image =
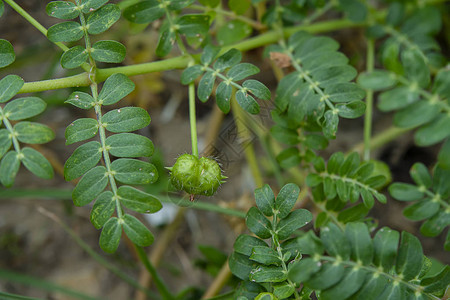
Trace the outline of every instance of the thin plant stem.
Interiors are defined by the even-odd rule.
[[[32,25],[37,29],[45,36],[47,37],[47,29],[36,20],[14,1],[12,0],[5,0],[5,2],[9,4],[13,9],[23,17]],[[66,51],[70,49],[64,44],[60,42],[54,42],[54,44],[64,51]],[[88,71],[88,63],[84,63],[80,66],[86,71]]]
[[[106,172],[113,195],[113,199],[115,202],[117,216],[120,220],[123,216],[123,210],[117,193],[118,191],[117,186],[111,166],[111,161],[106,143],[106,131],[102,119],[101,103],[98,100],[98,85],[96,81],[96,64],[94,60],[91,55],[91,44],[88,31],[87,30],[86,21],[83,13],[80,11],[80,20],[83,30],[84,30],[85,44],[86,49],[89,54],[89,59],[90,67],[89,78],[91,82],[90,89],[91,87],[91,93],[95,103],[94,108],[98,125],[99,136],[102,152],[103,159],[107,172]],[[76,0],[78,6],[79,4],[79,0]]]
[[[227,16],[241,21],[245,23],[258,30],[263,30],[267,28],[265,25],[259,22],[247,17],[241,15],[237,15],[235,12],[231,11],[224,10],[220,5],[214,8],[204,6],[200,5],[191,5],[189,8],[196,10],[204,11],[205,13],[214,12],[219,15]]]
[[[249,130],[241,121],[245,119],[244,113],[241,107],[237,104],[234,94],[231,100],[231,106],[239,137],[242,141],[247,141],[243,146],[246,159],[252,173],[254,182],[257,188],[262,187],[264,183],[259,166],[257,160],[254,148],[250,138],[250,134]]]
[[[47,36],[47,29],[36,20],[14,1],[12,0],[5,0],[5,2],[9,4],[12,8],[24,18],[32,25],[37,29],[45,36]],[[57,42],[54,44],[56,45],[62,49],[63,51],[67,51],[69,48],[65,45],[63,43]]]
[[[127,275],[121,270],[109,262],[97,253],[87,244],[68,226],[60,219],[54,214],[50,212],[42,207],[37,207],[38,212],[49,218],[61,226],[64,231],[71,236],[78,245],[90,255],[93,259],[106,268],[133,287],[144,292],[150,299],[158,299],[158,297],[152,292],[138,284],[135,280]]]
[[[98,83],[105,80],[114,73],[123,73],[124,75],[131,76],[176,69],[183,69],[187,67],[192,58],[187,55],[176,57],[158,61],[140,64],[102,69],[97,69],[96,79]],[[89,86],[90,82],[87,74],[84,73],[73,76],[50,80],[25,83],[19,93],[27,93],[72,87]],[[316,33],[333,31],[346,28],[366,26],[366,23],[354,23],[348,20],[336,20],[320,22],[309,25],[301,25],[283,29],[283,34],[285,38],[300,30],[304,30],[311,33]],[[246,40],[223,48],[221,54],[233,48],[244,52],[250,50],[276,42],[280,39],[280,32],[273,30]],[[191,56],[197,61],[200,55]]]
[[[19,142],[17,138],[16,132],[14,131],[13,127],[10,122],[9,123],[8,117],[5,113],[2,107],[0,107],[0,113],[1,119],[3,122],[11,137],[15,151],[19,154],[21,152],[20,149],[21,149],[20,146]]]
[[[196,84],[193,83],[189,84],[189,117],[190,123],[191,139],[192,151],[192,155],[199,157],[198,148],[197,132],[196,121],[196,117],[195,96],[195,85]]]
[[[232,274],[229,268],[228,259],[222,266],[221,270],[219,272],[215,278],[214,282],[208,287],[207,291],[203,294],[201,299],[209,299],[219,293],[220,291],[228,281],[231,278]]]
[[[36,277],[28,275],[18,273],[10,270],[0,269],[0,278],[8,282],[13,282],[22,284],[26,286],[31,286],[43,291],[52,292],[57,292],[73,299],[90,300],[100,300],[99,298],[93,297],[80,292],[61,285],[50,282],[41,278]],[[9,297],[4,296],[2,292],[0,292],[0,299],[7,300],[36,299],[38,298],[22,298],[16,297],[16,295]]]
[[[370,145],[372,130],[373,108],[373,96],[374,94],[372,89],[368,89],[366,92],[366,108],[364,120],[364,152],[363,159],[367,162],[370,158]],[[374,62],[375,52],[374,39],[367,39],[367,64],[366,68],[368,73],[372,72],[374,68]]]
[[[411,128],[400,128],[393,126],[388,128],[376,135],[371,138],[369,146],[370,149],[375,149],[380,147],[392,141],[398,137],[411,130]],[[360,143],[356,145],[350,150],[350,152],[354,152],[363,153],[364,149],[364,143]]]
[[[174,297],[169,291],[167,287],[148,258],[146,253],[143,248],[138,246],[134,244],[136,250],[139,258],[147,270],[151,275],[159,292],[163,298],[165,300],[169,300],[174,299]]]
[[[64,200],[64,201],[72,199],[72,190],[68,189],[55,189],[48,188],[44,189],[8,189],[0,190],[0,200],[17,199],[23,199],[25,198],[34,199]],[[185,207],[202,210],[220,213],[220,214],[232,216],[240,218],[245,218],[246,214],[244,211],[225,207],[209,202],[196,201],[192,202],[186,199],[169,197],[166,196],[156,195],[159,200],[164,203],[171,203],[184,208]]]

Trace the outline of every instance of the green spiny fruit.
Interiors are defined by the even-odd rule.
[[[214,160],[206,157],[197,158],[196,156],[189,154],[180,155],[172,168],[168,168],[171,172],[171,182],[177,189],[182,190],[192,195],[197,195],[212,196],[226,177],[223,175],[218,163]]]

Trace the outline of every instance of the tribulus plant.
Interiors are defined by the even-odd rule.
[[[13,0],[0,0],[0,93],[0,199],[26,197],[39,203],[37,210],[57,223],[93,258],[125,281],[123,285],[138,292],[135,299],[380,299],[445,299],[449,298],[450,202],[450,73],[448,61],[448,7],[445,0],[399,1],[323,0],[83,0],[45,1],[46,20],[36,11],[28,11]],[[53,293],[57,291],[81,299],[116,299],[109,286],[95,295],[7,269],[15,264],[1,263],[0,278],[0,299],[29,299],[37,295],[28,287],[22,292],[16,283]],[[43,43],[52,43],[63,52],[54,51],[53,62],[39,81],[19,68],[32,64],[50,50],[44,47],[29,52],[19,51],[21,29],[11,29],[9,18],[19,16],[42,33]],[[42,207],[37,197],[70,198],[99,232],[99,245],[89,245],[56,214]],[[156,268],[166,252],[175,268],[183,268],[188,260],[176,264],[181,248],[174,238],[179,234],[201,253],[185,275],[187,289],[168,288],[179,285],[173,274],[162,278]],[[212,211],[230,222],[222,225],[221,218],[213,218],[197,215],[196,223],[190,216],[186,228],[196,228],[191,236],[178,229],[186,211],[176,206]],[[190,127],[190,151],[175,158],[162,145],[165,137],[170,137],[170,147],[181,145],[179,128]],[[134,270],[121,270],[132,256],[140,262],[155,282],[157,293],[150,288],[147,272],[138,281],[126,275]],[[150,214],[175,207],[178,213],[167,227],[149,230],[149,224],[162,224]],[[0,253],[21,253],[8,234],[0,232]],[[213,276],[211,286],[191,280],[193,266]],[[19,171],[21,164],[41,181],[27,185],[28,173]],[[207,245],[216,229],[222,244]],[[63,109],[69,117],[56,122],[56,109]],[[102,258],[97,252],[115,253],[116,262]],[[169,80],[161,80],[161,71],[171,71]],[[149,255],[144,248],[156,242],[155,250]],[[73,150],[57,145],[63,139]],[[231,238],[219,234],[223,225]],[[64,152],[65,164],[54,152]],[[202,137],[198,138],[197,123],[201,124]],[[428,155],[410,156],[411,150]],[[74,185],[69,190],[61,178]],[[416,223],[405,225],[404,217]],[[50,19],[56,24],[45,28]],[[152,73],[152,77],[133,77]]]

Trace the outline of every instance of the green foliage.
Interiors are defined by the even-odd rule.
[[[67,127],[65,134],[67,145],[87,140],[97,136],[100,141],[90,141],[79,146],[67,160],[64,166],[64,175],[66,180],[73,180],[81,177],[71,195],[76,206],[83,206],[95,201],[90,218],[95,227],[102,230],[99,243],[104,252],[115,252],[119,244],[123,230],[130,240],[138,246],[148,246],[154,239],[150,231],[138,220],[124,211],[124,207],[141,213],[154,213],[162,207],[159,201],[151,195],[127,185],[118,186],[118,182],[125,184],[150,184],[158,180],[158,172],[153,164],[135,158],[152,155],[154,151],[153,143],[147,138],[130,132],[146,127],[151,120],[147,111],[138,107],[123,107],[102,113],[102,107],[115,104],[133,91],[136,86],[125,74],[115,73],[107,79],[99,92],[97,82],[91,78],[91,94],[77,91],[72,93],[66,102],[82,109],[95,109],[96,118],[81,118],[74,121]],[[119,63],[124,60],[126,52],[125,46],[114,40],[99,40],[91,46],[89,35],[101,34],[110,28],[122,16],[119,7],[104,0],[84,0],[75,4],[62,1],[51,2],[47,6],[47,14],[62,19],[72,19],[79,16],[81,22],[70,21],[57,24],[49,28],[47,35],[52,42],[69,42],[76,41],[84,37],[86,47],[75,46],[64,52],[61,58],[61,66],[69,69],[82,66],[88,61],[94,74],[96,67],[94,61],[112,63]],[[111,162],[111,155],[121,158]],[[106,131],[119,134],[106,136]],[[98,165],[102,158],[105,165]],[[115,211],[118,217],[112,216]]]
[[[320,128],[327,139],[335,138],[340,117],[349,118],[357,118],[364,113],[365,105],[361,100],[366,93],[354,83],[349,83],[356,75],[355,69],[348,65],[348,58],[337,50],[339,46],[337,42],[327,37],[316,37],[304,32],[298,32],[289,38],[287,45],[283,44],[270,46],[268,52],[285,56],[295,70],[288,75],[282,78],[277,88],[275,100],[276,108],[273,113],[278,126],[287,131],[294,130],[301,128],[307,131],[316,131]],[[278,134],[274,136],[284,142]]]
[[[2,39],[0,39],[0,68],[6,67],[7,66],[11,64],[15,61],[15,55],[13,47],[9,41]]]
[[[307,255],[289,266],[288,277],[293,282],[298,283],[302,282],[306,286],[319,292],[321,299],[408,299],[413,296],[417,299],[427,299],[442,296],[450,280],[448,276],[448,266],[443,268],[438,275],[433,277],[427,276],[428,263],[422,252],[421,244],[417,238],[406,232],[399,233],[386,227],[379,230],[372,240],[367,227],[364,223],[348,223],[343,231],[333,224],[321,229],[320,239],[313,239],[314,234],[307,234],[297,239],[298,247],[304,249],[303,254]],[[314,243],[318,246],[315,250],[306,244]],[[428,286],[430,281],[435,283],[435,289]],[[325,254],[322,249],[326,249]]]
[[[41,144],[46,143],[54,139],[55,135],[52,129],[45,125],[36,122],[22,121],[40,114],[46,109],[46,103],[38,97],[28,97],[18,98],[11,100],[19,91],[24,84],[23,79],[15,75],[6,75],[0,82],[0,103],[5,103],[7,104],[0,108],[0,126],[2,125],[6,128],[0,129],[0,181],[4,186],[8,187],[12,186],[19,169],[21,162],[31,172],[40,178],[49,179],[53,177],[53,169],[48,160],[40,153],[32,148],[26,147],[22,148],[19,142],[29,144]],[[16,121],[14,125],[9,121]],[[10,150],[12,145],[14,150]]]
[[[201,57],[201,61],[202,65],[193,65],[184,70],[181,76],[181,83],[188,84],[192,82],[201,75],[203,75],[198,85],[197,94],[201,101],[206,102],[212,93],[216,78],[218,78],[222,80],[216,90],[216,101],[219,108],[225,113],[230,112],[230,102],[233,95],[233,87],[236,91],[235,96],[238,104],[245,110],[252,114],[258,114],[261,108],[253,96],[263,100],[270,100],[271,96],[270,91],[260,81],[248,79],[241,84],[237,83],[252,75],[259,73],[259,69],[255,66],[249,63],[240,63],[242,56],[238,50],[232,49],[220,56],[216,59],[219,49],[209,45],[205,49]],[[228,68],[228,72],[224,73]]]
[[[204,103],[213,95],[220,110],[229,114],[234,100],[240,107],[232,106],[235,122],[243,121],[250,128],[237,128],[238,140],[250,138],[260,141],[266,152],[254,151],[252,143],[246,143],[245,153],[254,176],[256,206],[247,210],[245,222],[252,235],[242,234],[236,239],[228,264],[239,286],[217,299],[410,299],[443,299],[450,283],[450,269],[447,265],[431,272],[432,261],[423,255],[421,242],[410,233],[394,231],[385,226],[377,231],[377,221],[369,214],[377,199],[383,205],[387,200],[382,190],[391,180],[390,172],[382,163],[371,159],[370,150],[394,140],[398,131],[415,130],[414,139],[418,147],[443,143],[431,176],[424,164],[416,163],[409,172],[415,184],[393,183],[388,189],[393,198],[411,203],[402,213],[412,221],[424,221],[420,229],[424,236],[436,237],[446,230],[445,250],[450,251],[450,130],[450,70],[440,48],[446,41],[441,1],[284,0],[280,1],[246,0],[126,0],[113,4],[106,0],[50,1],[46,7],[47,15],[62,20],[47,30],[12,0],[7,0],[9,5],[63,50],[60,62],[64,69],[79,69],[82,73],[72,76],[76,70],[65,70],[69,77],[26,83],[17,75],[6,75],[0,82],[0,180],[4,187],[12,187],[21,165],[40,178],[51,179],[53,170],[48,160],[30,144],[48,143],[56,135],[36,118],[47,108],[46,102],[33,95],[15,99],[18,93],[88,85],[91,91],[73,91],[65,102],[83,111],[84,117],[69,121],[65,133],[66,145],[79,143],[64,165],[64,177],[75,185],[71,195],[76,206],[92,205],[90,221],[100,232],[99,246],[108,254],[117,251],[123,232],[138,248],[147,246],[154,242],[154,235],[135,215],[139,213],[155,213],[163,207],[156,194],[168,179],[161,162],[149,161],[155,151],[152,140],[137,132],[150,124],[151,118],[146,109],[117,103],[135,90],[135,84],[128,76],[181,68],[180,80],[188,89],[192,153],[180,155],[170,171],[169,188],[185,191],[193,201],[196,195],[214,196],[225,178],[217,160],[199,156],[196,128],[196,96]],[[170,58],[101,70],[108,63],[128,63],[125,33],[143,31],[157,31],[159,38],[153,49],[157,56]],[[364,146],[356,145],[346,154],[327,149],[330,140],[336,138],[340,120],[360,118],[364,114]],[[227,255],[207,245],[198,247],[205,259],[197,263],[215,277]],[[151,274],[164,299],[200,299],[196,288],[172,297],[140,248],[138,255]],[[393,112],[393,128],[371,138],[373,108],[383,113]],[[17,59],[10,41],[0,38],[0,68],[9,67]],[[333,31],[359,26],[355,42],[338,50],[343,37]],[[270,67],[278,80],[273,103],[262,103],[271,99],[271,90],[251,76],[267,79]],[[300,193],[297,183],[302,186],[302,207],[314,208],[314,230],[301,231],[313,218],[307,209],[295,209]],[[353,46],[367,42],[366,70]],[[269,180],[273,174],[281,188],[277,196],[261,178]],[[261,52],[271,61],[257,66],[250,62]],[[214,204],[198,203],[223,213],[230,210]],[[248,60],[242,63],[243,52],[260,48]],[[270,131],[264,129],[269,113],[272,118]],[[135,24],[117,23],[123,13],[125,19]],[[4,2],[0,0],[0,17],[5,12]],[[118,29],[109,35],[99,36],[111,28]]]
[[[361,163],[358,153],[352,153],[346,157],[340,152],[336,152],[330,158],[326,166],[322,157],[316,157],[313,162],[316,173],[309,173],[306,181],[309,187],[314,187],[315,201],[320,202],[324,200],[335,202],[340,201],[342,204],[339,210],[348,202],[355,203],[361,196],[364,204],[368,210],[373,207],[375,198],[382,203],[386,203],[386,197],[376,190],[384,186],[386,179],[383,175],[376,174],[374,171],[374,163],[368,162]]]
[[[166,18],[160,32],[160,36],[156,52],[158,56],[167,56],[171,51],[177,35],[181,34],[187,37],[203,37],[207,34],[209,27],[209,16],[201,14],[187,14],[174,18],[173,13],[186,7],[192,3],[192,0],[178,1],[171,1],[160,3],[160,1],[154,0],[145,0],[130,6],[124,10],[124,17],[132,22],[140,24],[146,24],[157,20],[166,15]]]
[[[300,190],[295,184],[287,184],[281,189],[276,199],[271,188],[267,185],[255,190],[255,198],[257,207],[252,207],[248,212],[246,218],[246,225],[257,237],[241,234],[234,243],[234,251],[229,260],[229,266],[233,274],[243,280],[255,282],[260,284],[269,283],[277,283],[273,288],[266,286],[267,292],[273,292],[278,297],[287,298],[294,294],[296,287],[294,283],[288,279],[288,266],[295,261],[299,260],[301,256],[298,249],[290,249],[287,245],[291,242],[288,238],[297,230],[312,221],[312,214],[303,208],[291,211],[297,200]],[[270,239],[271,247],[263,240]]]
[[[434,169],[432,178],[426,167],[421,163],[415,163],[409,172],[416,185],[404,183],[395,183],[389,186],[389,193],[397,200],[411,202],[416,202],[405,208],[403,214],[409,219],[416,221],[420,221],[425,220],[420,229],[422,235],[434,237],[438,235],[445,229],[450,226],[450,188],[448,184],[450,181],[450,171],[443,169],[437,166]],[[450,235],[448,235],[444,246],[447,251],[450,251]]]

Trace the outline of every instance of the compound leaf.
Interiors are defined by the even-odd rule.
[[[119,186],[117,194],[119,197],[121,205],[122,203],[126,207],[137,212],[144,213],[154,213],[160,210],[162,206],[159,200],[153,196],[130,186]]]
[[[404,280],[410,280],[416,277],[420,273],[422,266],[423,254],[422,247],[420,241],[416,237],[411,234],[407,232],[402,232],[400,244],[396,262],[396,274],[402,274]]]
[[[189,67],[184,70],[181,76],[181,83],[186,85],[192,82],[197,78],[204,73],[203,67],[199,65],[195,65]]]
[[[271,248],[267,246],[256,246],[252,248],[252,253],[251,251],[250,259],[259,263],[261,263],[265,265],[272,265],[270,264],[279,265],[281,262],[277,252]]]
[[[93,59],[97,61],[109,63],[119,63],[123,61],[125,57],[126,53],[126,49],[124,45],[116,41],[110,40],[104,40],[96,42],[92,47],[91,54]]]
[[[14,126],[14,131],[16,132],[18,140],[24,143],[33,144],[41,144],[46,143],[50,141],[55,138],[55,134],[52,129],[45,125],[38,123],[25,121],[18,123]]]
[[[338,110],[338,114],[340,117],[352,119],[357,118],[363,115],[365,111],[366,106],[364,102],[357,100],[359,101],[353,101],[349,103],[345,104],[339,104],[335,106]]]
[[[280,240],[286,239],[296,230],[308,224],[312,219],[312,214],[308,211],[304,209],[298,209],[291,212],[278,223],[276,232]]]
[[[117,250],[120,240],[122,233],[122,222],[116,217],[111,217],[106,223],[103,227],[99,240],[99,244],[102,250],[108,253],[113,253]]]
[[[107,4],[98,10],[94,12],[88,17],[87,22],[87,29],[89,33],[95,35],[103,32],[107,30],[119,19],[121,14],[120,10],[118,6],[114,4]]]
[[[252,96],[242,90],[238,90],[235,94],[236,100],[241,107],[246,111],[252,114],[258,114],[260,111],[260,107],[259,105]]]
[[[218,86],[216,90],[216,102],[218,106],[221,110],[225,114],[229,112],[231,107],[230,105],[230,101],[232,94],[232,86],[223,80]]]
[[[39,114],[43,112],[46,107],[46,103],[41,99],[37,97],[24,97],[8,102],[4,108],[4,112],[9,120],[16,121],[25,119],[30,118]]]
[[[106,139],[106,144],[109,149],[109,153],[117,157],[148,157],[152,155],[154,151],[154,147],[152,141],[146,137],[137,134],[129,133],[123,133],[117,134],[111,136]]]
[[[287,279],[287,272],[284,271],[281,267],[277,267],[265,266],[262,265],[251,271],[249,279],[252,281],[261,283],[266,282],[281,282]]]
[[[21,160],[25,167],[31,172],[35,175],[41,178],[49,179],[53,178],[54,173],[51,165],[49,161],[39,152],[34,149],[28,147],[24,147],[21,152]]]
[[[344,260],[348,260],[350,257],[351,248],[347,241],[343,232],[333,223],[330,223],[326,227],[321,228],[321,239],[328,253],[335,257],[340,257]]]
[[[110,111],[102,117],[102,121],[108,131],[118,133],[129,132],[137,130],[146,127],[150,122],[150,117],[146,110],[139,107],[125,107]]]
[[[6,129],[0,129],[0,158],[9,150],[12,144],[12,138],[10,132]]]
[[[13,47],[10,42],[4,39],[0,39],[0,68],[6,67],[15,61],[15,55]]]
[[[98,123],[96,119],[88,118],[82,118],[74,121],[67,127],[65,131],[66,145],[68,145],[94,137],[98,131]]]
[[[64,53],[61,58],[61,64],[63,68],[70,69],[76,68],[80,66],[84,63],[85,63],[88,57],[89,57],[88,53],[84,47],[78,45],[78,46],[73,47],[66,51]]]
[[[135,89],[135,85],[126,75],[119,73],[115,73],[108,78],[105,82],[100,93],[99,94],[98,101],[104,105],[110,105],[116,103],[129,94]]]
[[[242,55],[240,51],[236,49],[233,48],[228,51],[224,54],[219,57],[214,64],[214,69],[222,71],[233,66],[237,64],[241,61],[242,57]]]
[[[265,239],[271,237],[271,230],[270,232],[271,225],[268,219],[262,214],[260,210],[255,207],[253,207],[248,210],[246,218],[246,224],[249,229],[260,238]]]
[[[6,76],[0,80],[0,103],[3,103],[9,100],[18,93],[24,84],[24,82],[22,78],[16,75],[8,75]]]
[[[69,103],[76,107],[83,109],[90,109],[95,106],[95,101],[93,97],[89,94],[83,92],[75,91],[77,92],[73,92],[65,102],[65,103]]]
[[[86,173],[81,179],[78,183],[73,191],[72,196],[75,206],[83,206],[90,203],[93,200],[104,190],[107,185],[108,181],[107,171],[105,167],[101,166],[97,166]]]
[[[203,75],[198,85],[197,93],[198,97],[202,102],[206,102],[211,94],[213,89],[216,77],[213,72],[209,71]]]
[[[272,190],[268,184],[266,184],[262,187],[257,189],[255,189],[254,193],[256,204],[259,209],[263,214],[267,216],[271,216],[273,215],[273,211],[275,208],[275,197]]]
[[[440,110],[439,105],[433,104],[427,101],[419,101],[410,105],[404,109],[396,113],[394,117],[394,122],[396,126],[406,128],[413,128],[427,123],[435,118],[439,114]]]
[[[79,11],[74,3],[67,1],[53,1],[49,3],[48,3],[46,7],[46,12],[49,16],[57,18],[62,19],[68,20],[73,19],[79,16]]]
[[[394,264],[396,258],[399,240],[400,236],[398,232],[390,229],[386,227],[382,227],[376,234],[373,240],[374,250],[374,265],[381,267],[384,272],[389,272]]]
[[[77,22],[71,21],[59,23],[50,27],[47,32],[47,36],[50,41],[55,42],[74,42],[79,40],[83,37],[84,33],[81,25]]]
[[[156,54],[160,57],[163,57],[170,53],[171,50],[176,39],[176,32],[171,30],[170,31],[168,27],[164,30],[163,28],[160,32],[160,36],[156,50]]]
[[[284,218],[288,215],[295,204],[298,198],[300,192],[300,188],[295,184],[291,183],[284,185],[278,194],[276,200],[276,207],[279,213],[278,214],[279,218],[283,219]]]
[[[159,1],[153,0],[148,0],[146,1],[142,1],[136,4],[130,6],[125,9],[123,13],[125,18],[130,21],[136,23],[140,24],[144,24],[152,22],[158,19],[164,15],[165,11],[163,7],[161,7]]]
[[[244,234],[240,234],[236,239],[233,247],[235,252],[236,252],[243,255],[250,256],[252,253],[252,249],[255,247],[268,247],[268,245],[262,240],[256,237]]]
[[[20,166],[20,160],[16,151],[10,151],[4,155],[0,163],[0,182],[6,187],[11,187],[13,184],[18,171]]]
[[[82,12],[86,14],[96,10],[101,7],[106,3],[109,1],[107,0],[82,0],[81,3],[82,8]]]
[[[69,181],[78,178],[97,165],[101,158],[102,154],[102,148],[100,143],[96,141],[92,141],[78,147],[73,153],[67,160],[64,165],[64,174],[65,180]]]
[[[358,84],[366,89],[370,89],[376,91],[388,89],[395,86],[397,83],[397,81],[394,73],[384,70],[375,70],[369,73],[361,73],[358,77]]]
[[[246,256],[236,252],[233,252],[230,257],[229,260],[229,266],[232,273],[236,276],[242,280],[248,280],[254,265],[256,265],[256,262],[253,262]]]
[[[255,96],[260,99],[265,100],[270,100],[271,98],[271,93],[269,89],[263,84],[256,80],[250,79],[243,82],[242,86],[247,89]]]
[[[248,77],[256,74],[260,72],[259,68],[249,63],[241,63],[236,65],[235,65],[227,72],[227,76],[230,80],[234,81],[238,81],[244,79]]]
[[[148,246],[153,243],[154,237],[147,227],[141,223],[138,219],[131,215],[125,214],[122,218],[123,224],[122,224],[124,232],[133,243],[139,246],[143,247]]]
[[[194,37],[198,35],[198,34],[203,35],[207,33],[209,28],[209,16],[205,15],[197,14],[193,15],[189,14],[190,15],[184,15],[179,18],[176,22],[178,26],[178,32],[187,36],[188,37]]]
[[[346,225],[345,234],[347,238],[351,245],[352,252],[351,256],[354,261],[360,262],[364,265],[370,265],[373,259],[373,246],[369,231],[366,224],[362,223],[350,223]]]
[[[98,229],[102,228],[105,224],[111,217],[116,207],[116,203],[114,199],[113,200],[114,194],[110,191],[103,191],[97,198],[95,202],[91,211],[90,218],[91,222],[97,230]]]
[[[142,161],[134,159],[120,158],[121,159],[114,160],[111,165],[111,169],[114,173],[114,177],[119,181],[126,184],[149,184],[154,182],[158,179],[158,174],[155,166],[147,162]]]

